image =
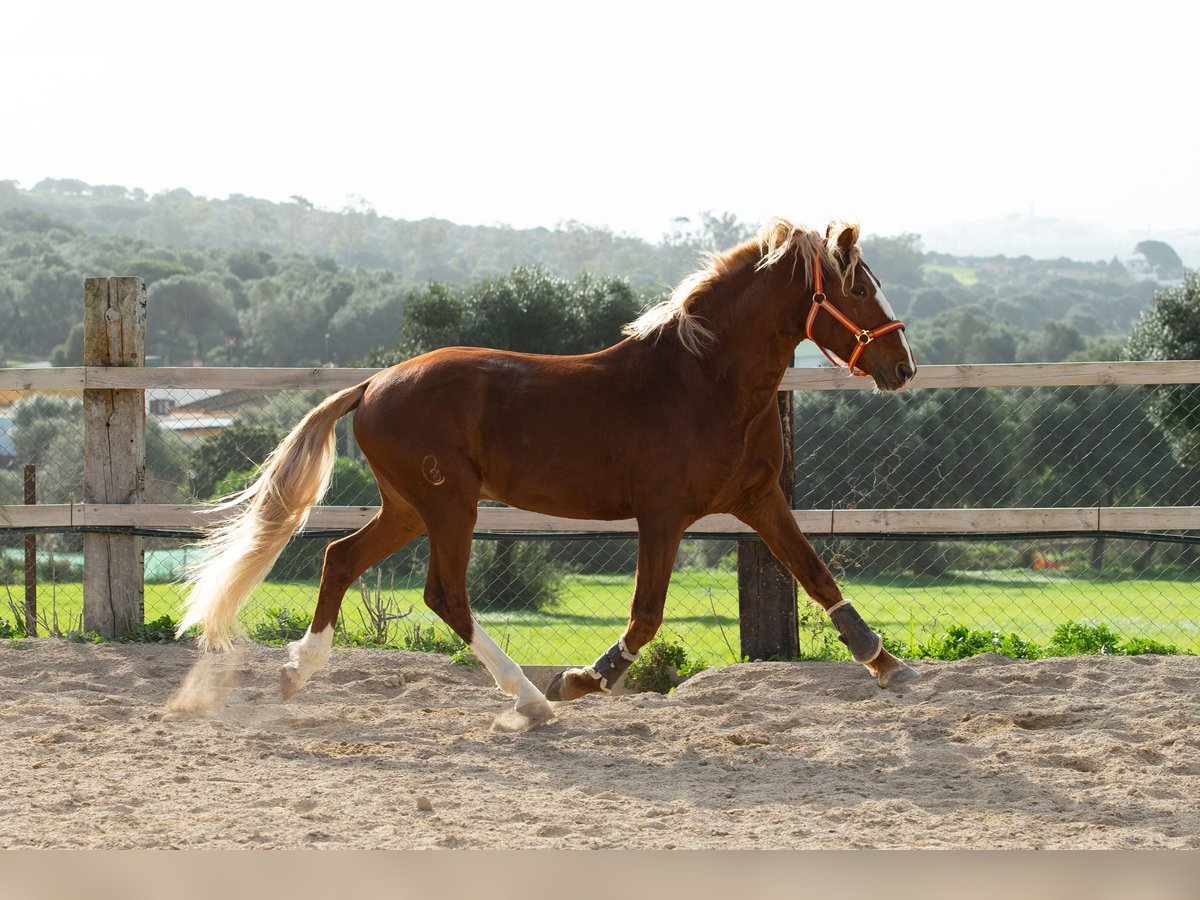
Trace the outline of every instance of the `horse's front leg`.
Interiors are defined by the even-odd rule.
[[[573,700],[591,693],[607,692],[626,671],[644,646],[654,638],[662,622],[664,604],[675,559],[684,528],[683,524],[650,523],[639,520],[639,539],[637,569],[630,619],[622,637],[590,666],[568,670],[555,676],[547,686],[546,697],[554,701]]]
[[[738,517],[760,534],[771,551],[793,575],[811,598],[827,612],[855,661],[864,665],[873,675],[881,687],[896,687],[919,678],[919,673],[884,648],[881,637],[869,627],[848,600],[844,599],[831,573],[797,525],[783,492],[776,489],[745,510],[738,511]]]

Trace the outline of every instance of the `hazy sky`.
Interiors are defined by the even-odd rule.
[[[674,215],[728,209],[749,220],[776,213],[814,224],[835,216],[857,216],[868,232],[890,233],[1017,212],[1091,220],[1119,228],[1200,227],[1200,124],[1197,114],[1199,7],[1180,2],[1098,3],[697,3],[354,3],[40,3],[7,4],[0,23],[0,173],[28,187],[47,176],[222,196],[235,192],[279,200],[295,193],[335,210],[358,194],[385,215],[526,227],[573,219],[657,238]]]

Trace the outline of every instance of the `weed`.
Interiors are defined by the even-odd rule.
[[[153,621],[134,626],[117,638],[117,642],[128,643],[170,643],[176,640],[175,634],[177,623],[168,615],[164,615]]]
[[[1120,646],[1120,652],[1124,655],[1176,655],[1181,654],[1181,650],[1174,645],[1164,644],[1151,639],[1141,638],[1134,638],[1127,641]]]
[[[964,625],[956,625],[948,629],[943,635],[913,649],[913,657],[941,660],[957,660],[988,652],[1021,659],[1033,659],[1042,655],[1039,647],[1015,635],[992,631],[973,630]]]
[[[99,645],[107,642],[106,638],[96,632],[73,629],[61,634],[53,636],[62,638],[71,643],[87,643]]]
[[[797,658],[804,661],[841,660],[849,659],[849,653],[841,642],[836,630],[824,609],[812,603],[808,603],[801,606],[798,612],[798,626],[800,633],[808,636],[808,647],[801,646],[800,651]]]
[[[684,648],[676,642],[658,639],[643,648],[638,658],[630,667],[625,677],[625,687],[634,692],[647,692],[668,693],[684,680],[707,668],[707,663],[701,659],[691,659]]]
[[[423,628],[418,624],[414,624],[411,629],[402,639],[403,649],[416,652],[442,653],[450,656],[453,662],[457,664],[470,666],[480,664],[467,645],[456,635],[452,633],[445,635],[433,628]]]
[[[358,617],[363,629],[351,636],[346,628],[344,618],[340,620],[345,642],[360,646],[386,647],[394,644],[393,631],[397,622],[411,615],[413,609],[410,604],[408,611],[402,613],[393,608],[392,598],[395,596],[394,575],[389,596],[385,599],[382,589],[382,569],[376,569],[376,584],[373,592],[361,578],[358,583],[363,608]]]
[[[93,633],[84,631],[82,610],[76,615],[67,615],[65,626],[60,625],[57,607],[57,593],[56,586],[52,583],[50,610],[48,617],[43,608],[39,608],[39,629],[40,633],[50,637],[63,638],[77,642],[84,642],[80,636]]]
[[[0,619],[0,638],[8,639],[23,638],[26,636],[24,628],[19,620],[14,624],[5,619]]]
[[[1048,651],[1048,655],[1057,656],[1086,655],[1112,655],[1117,653],[1121,637],[1104,625],[1087,625],[1070,621],[1056,627]]]
[[[256,623],[250,631],[249,635],[254,641],[277,645],[302,639],[307,630],[310,618],[301,613],[293,612],[287,607],[271,608],[267,610],[267,620]]]

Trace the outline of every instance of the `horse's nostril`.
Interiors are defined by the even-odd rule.
[[[899,383],[906,383],[913,377],[914,372],[907,362],[899,362],[896,368],[896,372]]]

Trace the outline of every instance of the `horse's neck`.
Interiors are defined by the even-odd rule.
[[[750,274],[714,291],[697,310],[715,335],[715,342],[705,350],[703,364],[710,368],[710,375],[726,392],[741,416],[752,416],[774,400],[780,381],[793,359],[795,348],[803,336],[799,328],[800,316],[798,312],[789,313],[778,296],[772,296],[772,285],[766,278]]]

